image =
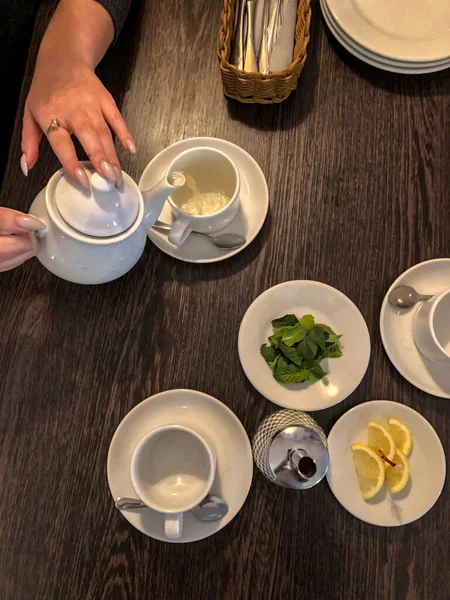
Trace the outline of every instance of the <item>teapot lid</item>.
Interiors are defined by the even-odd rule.
[[[74,182],[64,171],[54,187],[54,195],[56,206],[61,216],[67,224],[76,230],[84,234],[95,237],[110,237],[121,233],[128,229],[136,220],[139,210],[139,192],[128,184],[125,177],[122,189],[117,188],[115,184],[103,178],[91,168],[85,168],[90,182],[89,190]]]

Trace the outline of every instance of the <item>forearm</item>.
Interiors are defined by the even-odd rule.
[[[38,62],[50,64],[57,58],[62,58],[69,63],[73,62],[84,64],[94,69],[103,57],[114,38],[114,27],[111,17],[105,8],[94,0],[61,0],[49,25],[45,34],[39,51]]]

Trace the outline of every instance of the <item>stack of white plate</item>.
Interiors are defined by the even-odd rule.
[[[352,54],[368,64],[387,71],[409,74],[418,74],[436,72],[450,67],[450,0],[320,0],[323,16],[330,30],[339,43]]]

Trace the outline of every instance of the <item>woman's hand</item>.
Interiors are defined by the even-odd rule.
[[[7,271],[12,269],[20,265],[34,255],[32,247],[31,241],[28,235],[30,231],[37,231],[45,229],[45,224],[34,217],[8,208],[0,207],[0,272]]]
[[[65,170],[87,188],[89,187],[88,178],[77,157],[70,133],[74,134],[83,146],[92,164],[99,174],[121,185],[122,176],[109,125],[114,130],[122,144],[131,152],[135,152],[133,139],[112,97],[88,65],[78,64],[68,64],[62,59],[52,60],[43,65],[38,63],[26,103],[23,121],[22,150],[26,159],[22,158],[22,167],[32,168],[38,159],[39,145],[44,130],[45,132],[53,119],[58,119],[67,129],[60,127],[49,132],[48,140]]]
[[[136,151],[133,139],[112,97],[97,77],[94,70],[114,38],[114,26],[109,14],[101,4],[93,0],[61,0],[44,36],[39,52],[31,88],[26,102],[23,120],[21,168],[26,176],[38,159],[39,146],[43,133],[47,135],[48,140],[65,170],[83,185],[89,187],[87,175],[78,159],[70,135],[74,134],[83,146],[93,166],[100,175],[121,184],[122,176],[109,125],[117,135],[123,146],[133,153]],[[64,125],[48,130],[53,119]]]

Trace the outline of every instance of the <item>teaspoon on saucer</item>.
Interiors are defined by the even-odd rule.
[[[228,506],[225,501],[218,497],[213,495],[207,495],[201,503],[190,510],[198,520],[205,522],[210,522],[219,520],[225,516],[228,512]],[[124,497],[120,497],[115,500],[115,507],[120,510],[128,510],[144,508],[149,508],[146,504],[137,499]]]
[[[211,235],[193,231],[192,234],[205,238],[218,248],[225,249],[236,249],[241,247],[246,244],[246,239],[241,235],[233,233],[223,233],[215,235]],[[159,220],[153,225],[153,229],[167,233],[171,230],[171,225],[170,225]]]
[[[403,308],[409,308],[415,305],[416,303],[428,300],[428,299],[432,298],[432,295],[427,295],[419,294],[413,287],[409,286],[399,286],[394,288],[389,295],[389,301],[392,305],[397,306]]]

